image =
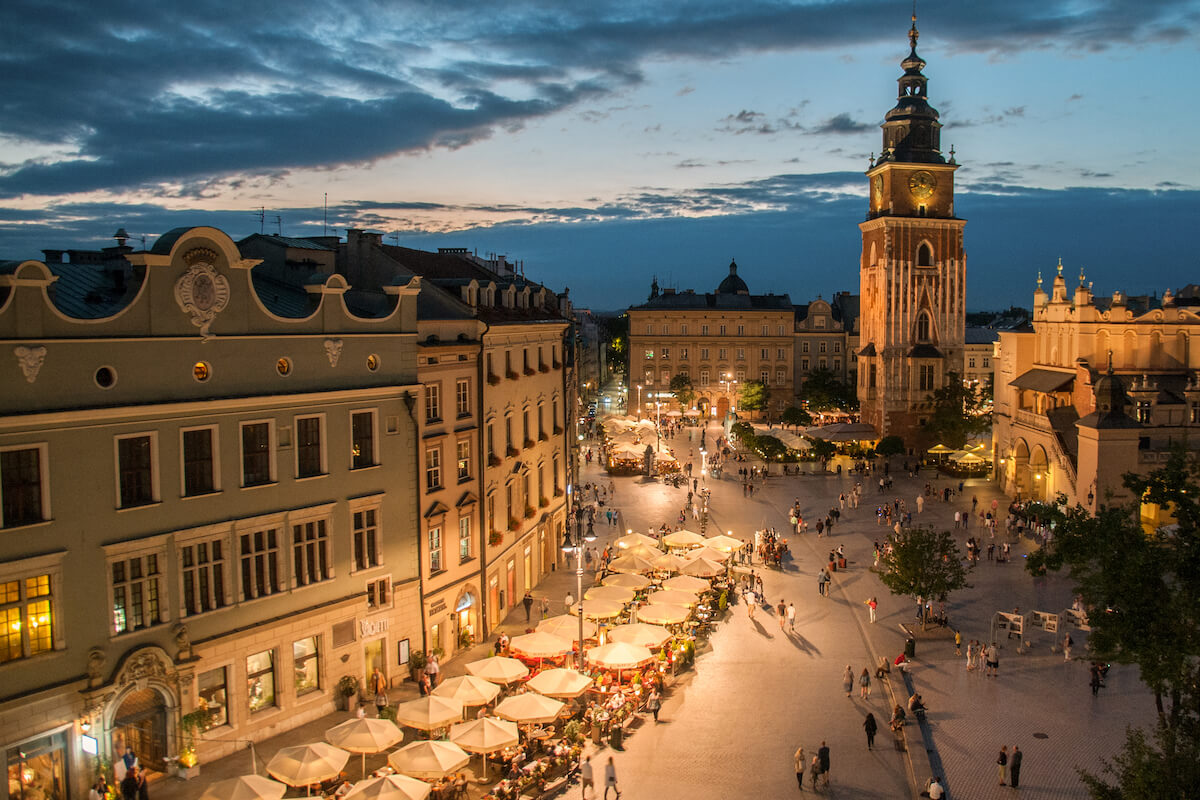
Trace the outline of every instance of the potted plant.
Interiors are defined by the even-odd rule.
[[[422,650],[411,650],[409,654],[409,660],[408,664],[410,672],[410,676],[414,682],[419,681],[421,672],[424,670],[428,660],[427,654]]]
[[[357,677],[352,675],[344,675],[339,680],[337,684],[337,690],[335,694],[337,707],[341,711],[350,711],[350,698],[358,694],[360,687],[359,681]]]
[[[179,756],[174,760],[173,769],[175,776],[183,780],[189,780],[199,776],[200,768],[195,748],[196,738],[205,728],[210,719],[210,713],[207,708],[201,707],[179,717],[182,740],[182,746]]]

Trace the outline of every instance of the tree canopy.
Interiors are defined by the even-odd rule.
[[[925,425],[926,430],[941,443],[953,448],[960,448],[973,436],[990,431],[992,423],[991,413],[985,410],[986,404],[974,390],[964,386],[960,374],[952,371],[947,376],[945,384],[927,396],[933,407],[932,413]]]
[[[947,531],[936,531],[924,528],[909,528],[889,535],[888,540],[892,547],[880,557],[880,579],[893,594],[917,598],[943,599],[952,592],[970,586],[966,579],[966,572],[962,562],[962,555],[952,535]]]
[[[878,443],[875,449],[876,453],[880,456],[886,457],[903,454],[905,451],[905,445],[902,438],[896,435],[890,435],[882,438]]]
[[[767,409],[771,393],[768,387],[760,381],[745,381],[739,389],[738,408],[747,411],[761,411]]]
[[[809,373],[803,382],[800,393],[810,410],[819,412],[837,410],[853,410],[859,408],[855,387],[844,382],[831,369],[816,369]]]
[[[790,406],[783,411],[781,421],[785,426],[804,427],[810,426],[814,423],[811,414],[804,409],[794,406]]]
[[[689,375],[685,373],[678,373],[670,379],[669,387],[677,400],[684,409],[691,408],[695,396],[694,387]]]

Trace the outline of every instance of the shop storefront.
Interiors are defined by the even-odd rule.
[[[67,734],[65,730],[32,739],[7,748],[8,786],[8,800],[66,800],[70,797],[67,750]]]

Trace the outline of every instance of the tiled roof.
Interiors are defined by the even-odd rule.
[[[998,332],[989,328],[975,327],[966,327],[964,333],[964,343],[977,345],[993,343],[998,340],[999,336]]]
[[[258,239],[273,243],[278,243],[289,248],[315,250],[330,252],[335,252],[335,248],[304,238],[287,237],[273,234],[254,234],[236,243],[240,246],[244,243],[254,239]]]
[[[98,266],[63,263],[55,263],[46,265],[58,279],[49,288],[49,295],[56,308],[67,316],[79,319],[101,319],[114,315],[127,305],[136,295],[141,284],[129,270],[124,271],[124,288],[118,288],[111,271]]]
[[[649,300],[643,304],[631,307],[632,309],[659,310],[719,309],[742,309],[792,311],[793,307],[788,295],[757,295],[719,294],[685,292],[681,293],[665,293]]]

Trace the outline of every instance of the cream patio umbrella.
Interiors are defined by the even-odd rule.
[[[683,548],[689,548],[703,546],[707,538],[693,531],[687,530],[680,530],[664,536],[663,542],[670,547]]]
[[[578,616],[582,605],[582,613],[585,619],[608,619],[619,616],[624,610],[625,604],[606,600],[589,600],[582,603],[577,603],[568,609],[570,614]]]
[[[510,650],[527,658],[553,658],[572,651],[574,645],[573,640],[540,631],[522,635],[511,638]]]
[[[641,547],[657,550],[659,545],[658,541],[651,537],[638,533],[630,533],[615,540],[615,544],[622,550],[626,550]]]
[[[451,742],[422,740],[411,743],[391,753],[388,758],[389,765],[398,772],[418,779],[437,779],[461,768],[469,762],[470,756],[459,746]]]
[[[939,443],[926,451],[926,453],[939,455],[953,452],[953,448],[947,446]]]
[[[255,774],[222,780],[210,785],[200,797],[200,800],[279,800],[288,789],[286,784]]]
[[[577,697],[588,689],[592,683],[591,679],[575,670],[558,668],[545,670],[532,678],[527,682],[527,686],[539,693],[548,697],[557,698],[570,698]]]
[[[705,541],[705,546],[723,552],[728,553],[735,549],[741,548],[745,546],[745,541],[728,536],[722,534],[711,537]]]
[[[343,800],[427,800],[432,790],[432,786],[426,782],[401,774],[397,774],[360,781],[344,796]]]
[[[487,768],[487,754],[517,744],[519,740],[519,733],[516,723],[491,717],[484,718],[457,724],[450,729],[450,740],[467,752],[481,754],[483,763],[483,777],[486,778]]]
[[[565,703],[541,695],[534,691],[508,697],[496,706],[495,715],[519,724],[541,724],[553,722],[564,707]]]
[[[442,728],[463,719],[464,709],[463,703],[455,699],[435,696],[431,695],[403,703],[396,707],[395,718],[398,724],[426,731]]]
[[[539,632],[544,632],[574,641],[578,637],[579,621],[577,617],[569,614],[564,614],[541,620],[535,629]],[[596,623],[590,620],[585,620],[583,625],[584,637],[590,637],[595,636],[598,630]]]
[[[650,604],[657,604],[676,605],[688,607],[693,607],[699,604],[698,598],[694,593],[677,590],[665,589],[651,593],[647,598]]]
[[[640,607],[637,612],[638,621],[659,625],[682,623],[690,617],[692,611],[688,607],[662,604],[649,604]]]
[[[607,638],[611,641],[643,646],[652,649],[658,649],[670,639],[672,635],[667,629],[658,625],[648,624],[639,622],[616,627],[607,634]]]
[[[616,586],[634,590],[639,590],[645,588],[650,585],[651,581],[646,577],[641,575],[625,573],[615,573],[607,576],[603,579],[602,584],[606,586]]]
[[[479,660],[466,665],[467,671],[473,675],[491,682],[504,685],[512,683],[525,677],[530,671],[520,660],[499,656]]]
[[[690,551],[688,554],[688,560],[694,560],[698,558],[705,558],[711,561],[722,563],[728,560],[731,556],[730,552],[722,551],[707,546],[702,548]]]
[[[709,581],[697,577],[685,575],[681,575],[667,580],[662,583],[662,589],[683,591],[698,594],[711,590],[711,585]]]
[[[365,779],[365,755],[379,753],[392,747],[403,739],[404,733],[395,723],[387,719],[353,718],[325,731],[325,737],[330,743],[352,753],[359,753],[361,758],[362,775]]]
[[[494,683],[472,675],[464,675],[445,680],[430,693],[434,696],[452,699],[461,703],[465,706],[479,706],[488,704],[500,693],[500,687]]]
[[[705,557],[700,557],[692,560],[680,570],[681,574],[697,577],[715,577],[724,574],[726,569],[725,565],[709,559]]]
[[[283,748],[268,762],[266,768],[269,774],[282,782],[294,787],[305,786],[307,795],[312,784],[319,783],[339,776],[350,755],[347,751],[325,743],[310,744]]]
[[[656,571],[669,572],[678,572],[689,561],[685,558],[672,554],[664,553],[652,559],[651,562],[655,567]]]
[[[585,600],[606,600],[625,604],[631,602],[634,598],[635,592],[631,589],[610,585],[602,585],[589,588],[584,595]]]
[[[587,653],[588,663],[602,668],[622,670],[636,668],[651,661],[654,657],[648,647],[620,642],[615,642],[590,649]]]
[[[650,559],[640,555],[634,554],[627,554],[614,559],[609,563],[609,570],[616,572],[642,574],[654,571],[655,567]]]

